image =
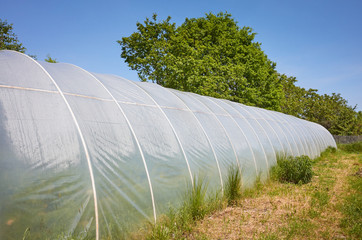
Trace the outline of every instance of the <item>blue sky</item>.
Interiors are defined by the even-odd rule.
[[[178,1],[166,0],[146,1],[123,1],[43,0],[0,0],[0,18],[14,24],[14,31],[20,40],[27,49],[27,53],[37,55],[38,60],[43,60],[48,54],[59,61],[75,64],[91,72],[115,74],[133,80],[138,80],[137,73],[129,69],[120,57],[121,48],[116,41],[136,31],[136,21],[143,22],[146,17],[151,17],[153,13],[157,13],[160,20],[170,16],[179,26],[186,18],[201,17],[210,12],[217,13],[221,11],[230,13],[240,26],[249,26],[257,33],[256,40],[262,43],[262,48],[271,60],[277,63],[277,71],[291,76],[295,76],[298,80],[297,85],[306,88],[313,88],[318,89],[320,94],[336,92],[341,94],[352,106],[358,104],[357,110],[362,110],[362,0],[347,0],[341,1],[331,0],[257,1],[228,0],[218,1],[211,0],[205,1],[190,0]]]

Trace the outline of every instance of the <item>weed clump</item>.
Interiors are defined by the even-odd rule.
[[[277,165],[272,168],[272,176],[278,180],[283,183],[288,182],[296,184],[305,184],[311,181],[313,175],[311,159],[307,156],[291,157],[283,157],[277,157]]]
[[[229,167],[228,172],[227,178],[225,184],[225,197],[229,206],[234,205],[235,205],[238,200],[241,196],[242,192],[242,183],[241,174],[238,167],[234,165]]]
[[[207,203],[206,198],[207,188],[208,186],[204,179],[202,178],[197,179],[195,176],[194,179],[193,186],[186,191],[186,192],[182,208],[182,211],[185,211],[193,220],[197,220],[203,218],[207,212]]]

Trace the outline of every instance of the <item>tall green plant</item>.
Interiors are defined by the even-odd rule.
[[[235,205],[235,204],[241,196],[242,194],[242,183],[241,174],[239,168],[235,165],[231,165],[228,170],[228,174],[225,183],[225,192],[224,190],[225,195],[228,205]]]
[[[195,220],[203,218],[207,212],[207,199],[206,197],[208,184],[206,183],[204,178],[197,178],[195,175],[194,178],[193,186],[187,190],[185,196],[185,200],[183,204],[183,211],[185,211],[190,215],[193,220]]]

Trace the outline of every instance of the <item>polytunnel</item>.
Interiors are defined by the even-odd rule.
[[[204,176],[212,188],[222,191],[228,166],[237,165],[242,173],[243,183],[250,187],[257,177],[266,178],[270,167],[274,165],[278,154],[295,156],[304,155],[314,158],[329,146],[336,147],[335,141],[330,133],[320,125],[277,112],[243,105],[229,101],[166,88],[151,83],[130,81],[115,75],[91,73],[75,65],[64,63],[50,63],[37,61],[19,52],[0,50],[0,239],[21,239],[25,231],[30,230],[32,239],[49,239],[86,232],[96,239],[121,235],[127,230],[145,221],[156,221],[170,204],[176,204],[182,192],[195,176]]]

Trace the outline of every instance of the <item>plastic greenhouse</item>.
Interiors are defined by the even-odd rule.
[[[251,186],[258,176],[265,180],[269,168],[276,163],[276,154],[282,154],[296,156],[307,155],[313,159],[329,146],[336,147],[335,141],[329,132],[320,125],[277,112],[252,107],[228,101],[165,88],[155,84],[131,81],[112,75],[91,73],[71,64],[38,62],[20,52],[0,51],[0,239],[21,239],[26,229],[30,228],[32,239],[53,239],[63,235],[87,233],[97,239],[119,234],[143,221],[156,221],[170,204],[177,204],[180,194],[195,176],[203,175],[214,189],[223,189],[223,181],[229,166],[235,164],[241,169],[244,185]]]

